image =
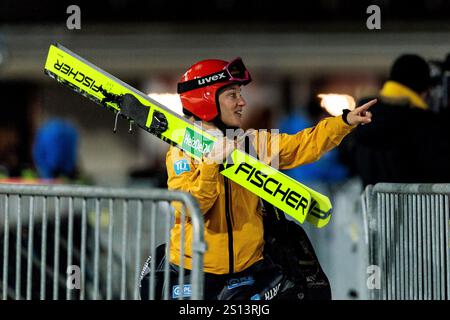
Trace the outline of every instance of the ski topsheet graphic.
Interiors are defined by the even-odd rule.
[[[132,121],[140,127],[172,145],[181,149],[194,158],[200,160],[202,156],[210,152],[217,138],[205,131],[197,124],[177,114],[168,108],[120,80],[104,71],[60,45],[56,44],[50,46],[44,72],[48,75],[86,97],[103,106],[116,112],[116,117],[121,115]],[[331,203],[328,198],[282,173],[240,150],[235,148],[228,159],[233,159],[224,166],[221,174],[260,197],[292,217],[300,223],[307,221],[319,228],[325,226],[331,218]]]

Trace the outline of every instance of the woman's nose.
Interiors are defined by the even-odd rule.
[[[241,96],[240,97],[238,103],[238,105],[242,107],[245,106],[246,106],[246,102],[244,98]]]

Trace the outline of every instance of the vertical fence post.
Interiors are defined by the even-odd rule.
[[[417,217],[417,221],[418,229],[417,227],[418,250],[418,257],[417,261],[418,271],[417,275],[418,289],[418,300],[422,300],[424,296],[424,290],[423,273],[425,272],[423,263],[424,257],[424,240],[423,229],[424,221],[423,215],[415,214],[421,211],[421,203],[416,193],[413,196],[414,201],[413,204],[413,212]]]
[[[446,292],[446,287],[445,283],[446,277],[446,272],[445,267],[446,263],[445,254],[447,246],[440,246],[440,265],[439,263],[440,268],[439,272],[441,276],[441,300],[447,299]],[[439,218],[438,216],[439,222],[439,242],[444,244],[448,242],[446,242],[445,233],[446,225],[441,221],[445,221],[444,200],[443,195],[439,195]]]
[[[100,203],[99,199],[95,199],[95,212],[94,241],[94,283],[93,300],[97,300],[98,299],[99,287],[99,271],[100,237]]]
[[[164,301],[169,299],[169,290],[172,285],[169,286],[170,280],[170,269],[169,262],[170,258],[171,257],[167,256],[170,251],[170,234],[166,232],[165,234],[166,252],[166,257],[164,265],[164,284],[165,282],[164,288],[163,297]],[[164,230],[169,230],[170,228],[170,222],[171,218],[169,213],[167,211],[165,218],[165,226]],[[179,288],[180,292],[180,294],[183,294],[183,288]]]
[[[54,201],[55,205],[55,216],[54,239],[54,259],[53,282],[53,300],[58,300],[59,282],[58,284],[59,276],[59,255],[60,233],[60,198],[56,196]]]
[[[21,241],[22,230],[21,219],[21,197],[20,194],[17,198],[17,208],[16,241],[16,268],[15,272],[16,278],[15,296],[16,300],[20,300],[21,298],[20,294],[21,282],[21,248],[22,250]]]
[[[72,265],[73,241],[73,199],[71,196],[69,199],[69,206],[68,227],[68,246],[67,259],[66,276],[68,279],[69,275],[67,272]],[[72,290],[66,283],[66,298],[67,300],[71,300],[71,296]]]
[[[127,236],[128,220],[128,216],[127,201],[123,201],[123,221],[122,226],[123,230],[122,239],[122,247],[121,274],[121,300],[125,300],[126,298],[126,264],[127,242]]]
[[[40,300],[45,300],[46,296],[46,270],[47,264],[46,266],[47,258],[47,198],[44,196],[42,199],[42,214],[41,237],[41,255],[40,278]]]
[[[203,265],[203,256],[206,249],[206,245],[204,241],[204,224],[203,217],[199,208],[198,204],[190,194],[185,194],[180,195],[186,204],[187,210],[189,211],[192,225],[194,230],[198,231],[193,233],[192,246],[193,256],[192,275],[191,280],[193,285],[192,288],[193,296],[192,294],[192,299],[196,300],[203,299],[203,291],[204,285],[203,280],[204,276]]]
[[[113,235],[114,216],[113,199],[110,199],[109,202],[109,215],[108,236],[108,246],[107,267],[107,300],[111,300],[112,298],[112,257]]]
[[[184,292],[184,275],[185,245],[185,219],[186,221],[185,213],[185,209],[183,205],[181,206],[180,215],[181,234],[180,239],[180,269],[178,281],[178,285],[179,285],[181,289],[180,292]],[[180,300],[184,299],[184,294],[179,297]]]
[[[445,267],[444,266],[444,270],[445,280],[444,278],[445,292],[446,292],[445,297],[446,300],[450,300],[450,262],[449,264],[450,258],[450,237],[449,233],[450,227],[450,216],[449,199],[449,195],[446,195],[443,200],[443,213],[444,219],[447,223],[444,224],[443,227],[444,243],[446,244],[443,249],[444,249],[444,258],[447,263]]]
[[[149,291],[149,299],[154,301],[155,297],[155,279],[156,257],[156,208],[157,204],[153,201],[151,202],[150,221],[150,244],[151,248],[150,259],[150,270]]]
[[[8,291],[9,285],[8,278],[9,248],[9,195],[7,194],[5,195],[4,210],[5,215],[4,222],[4,236],[3,259],[3,279],[2,294],[3,300],[7,300],[8,296]]]
[[[141,243],[142,239],[141,235],[142,219],[142,202],[138,201],[137,215],[136,226],[136,239],[135,262],[135,268],[134,289],[134,299],[137,300],[139,299],[139,280],[141,261]]]
[[[27,300],[31,300],[32,296],[32,276],[33,254],[33,238],[34,216],[34,209],[33,204],[34,199],[32,195],[29,200],[29,211],[28,234],[28,247],[27,254],[28,252],[27,259],[27,289],[26,298]]]
[[[80,259],[81,269],[81,281],[80,296],[80,300],[85,300],[86,296],[87,289],[86,286],[86,255],[87,227],[87,201],[84,197],[82,200],[82,209],[81,232],[81,255]]]

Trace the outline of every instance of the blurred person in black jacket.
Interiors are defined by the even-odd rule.
[[[364,186],[381,182],[410,183],[441,183],[450,182],[450,110],[446,109],[438,113],[431,111],[425,100],[431,87],[430,67],[420,55],[406,54],[397,58],[391,67],[389,79],[384,84],[378,96],[378,103],[371,108],[374,121],[367,125],[358,127],[351,135],[347,144],[352,160],[355,171],[362,179]],[[359,102],[363,103],[373,98],[371,97]]]

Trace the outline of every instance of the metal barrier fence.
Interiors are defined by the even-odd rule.
[[[368,245],[368,265],[379,267],[379,288],[369,288],[369,296],[373,299],[419,300],[444,299],[450,299],[450,267],[449,208],[450,184],[393,184],[381,183],[374,186],[368,186],[362,196],[363,212],[365,217],[366,241]]]
[[[205,250],[203,235],[203,217],[196,202],[192,196],[186,193],[155,189],[126,189],[60,185],[0,185],[0,233],[2,265],[1,299],[81,299],[140,299],[139,284],[142,267],[147,256],[156,257],[156,247],[162,243],[166,243],[166,253],[170,248],[170,231],[174,215],[169,202],[176,201],[181,203],[182,243],[186,237],[184,233],[187,219],[192,226],[192,248],[191,299],[203,299],[203,254]],[[150,263],[151,270],[148,296],[151,300],[155,298],[155,259],[151,258]],[[180,288],[184,288],[185,270],[181,269],[178,278]],[[167,258],[164,264],[164,280],[169,278],[169,263]],[[166,288],[162,298],[169,299],[169,293]]]

